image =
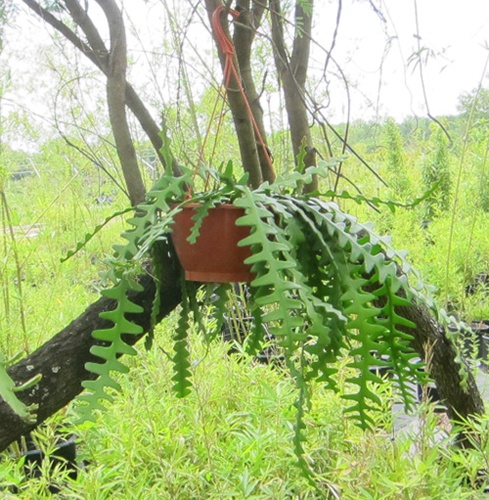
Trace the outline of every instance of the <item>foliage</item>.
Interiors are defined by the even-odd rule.
[[[117,245],[106,276],[114,286],[102,293],[118,301],[116,309],[103,315],[114,324],[111,328],[93,333],[94,338],[105,341],[104,347],[94,347],[91,351],[103,361],[86,367],[100,377],[83,385],[89,390],[80,398],[89,405],[80,405],[80,413],[84,419],[95,419],[93,410],[100,409],[102,400],[113,400],[107,388],[118,389],[115,373],[128,371],[118,355],[124,352],[133,353],[133,349],[123,345],[122,335],[140,333],[140,329],[128,321],[126,314],[137,312],[126,294],[138,286],[134,278],[139,268],[135,264],[148,257],[154,244],[170,237],[173,217],[187,203],[198,201],[203,205],[194,218],[195,226],[189,240],[198,239],[200,224],[210,206],[229,201],[245,211],[236,224],[250,227],[250,233],[239,245],[251,247],[252,254],[247,260],[256,276],[250,285],[249,305],[254,317],[250,335],[253,340],[247,350],[252,354],[263,348],[268,339],[264,332],[270,332],[283,353],[287,367],[297,387],[296,415],[294,447],[303,471],[309,471],[304,457],[304,421],[310,398],[310,386],[316,379],[335,392],[339,390],[335,382],[338,361],[348,352],[351,357],[347,382],[352,388],[340,394],[350,404],[345,410],[363,429],[372,426],[380,401],[373,387],[382,380],[369,369],[386,358],[396,376],[394,385],[408,407],[415,402],[410,383],[424,378],[417,354],[409,347],[411,323],[397,314],[396,307],[416,302],[431,306],[431,302],[418,290],[424,286],[416,281],[416,288],[409,283],[404,272],[412,272],[402,254],[394,252],[387,240],[378,237],[369,226],[342,212],[336,204],[322,201],[316,197],[297,194],[314,174],[325,175],[327,164],[309,168],[302,174],[295,172],[253,191],[246,186],[246,176],[238,180],[234,178],[232,164],[228,163],[223,173],[207,168],[199,173],[215,182],[214,190],[189,195],[194,176],[187,170],[180,179],[166,172],[149,192],[145,203],[137,207],[138,216],[130,219],[131,229],[123,234],[127,244]],[[225,290],[211,286],[200,288],[190,283],[184,283],[182,310],[174,338],[174,388],[179,396],[187,395],[191,386],[188,341],[191,316],[202,334],[209,339],[201,311],[207,307],[218,326],[225,321]]]
[[[473,113],[473,118],[476,123],[482,121],[487,122],[487,118],[489,111],[489,89],[485,88],[476,88],[468,92],[462,93],[459,98],[458,109],[460,113],[467,116]]]
[[[259,367],[244,352],[236,358],[224,355],[229,347],[203,343],[192,325],[188,345],[192,390],[183,401],[168,397],[172,387],[172,362],[160,353],[170,351],[174,342],[165,332],[174,331],[176,316],[157,328],[154,350],[127,359],[131,372],[115,378],[129,397],[117,397],[97,420],[97,426],[80,428],[81,454],[93,464],[65,492],[76,498],[96,498],[105,484],[112,483],[115,491],[148,492],[145,497],[172,498],[179,495],[218,497],[247,484],[256,485],[251,496],[275,497],[316,495],[292,467],[289,445],[295,420],[293,403],[298,399],[293,380],[282,376],[282,370]],[[89,231],[121,206],[95,205],[90,195],[98,189],[96,176],[71,181],[66,169],[6,184],[15,224],[28,225],[39,221],[45,229],[37,238],[18,237],[27,294],[22,299],[28,312],[29,346],[33,349],[92,301],[100,284],[97,275],[101,256],[106,255],[122,227],[118,217],[99,232],[73,257],[60,265],[59,258]],[[411,491],[432,498],[473,498],[478,493],[460,481],[468,469],[470,482],[476,483],[481,461],[468,451],[455,458],[440,445],[428,441],[424,455],[419,452],[421,435],[397,436],[393,443],[390,428],[363,434],[341,415],[352,403],[322,389],[325,382],[311,380],[310,406],[303,416],[306,458],[322,483],[328,481],[340,487],[344,498],[367,498],[372,490],[388,498]],[[474,169],[467,169],[463,182],[462,207],[456,222],[456,239],[452,265],[451,296],[457,305],[457,312],[467,318],[479,310],[478,318],[487,317],[487,298],[478,294],[476,303],[463,302],[464,279],[461,274],[466,261],[473,275],[488,266],[487,216],[481,213],[468,189]],[[420,225],[424,208],[421,204],[410,210],[396,210],[392,232],[396,247],[409,247],[411,257],[431,282],[443,287],[444,271],[440,256],[444,255],[450,220],[443,213],[424,231]],[[23,482],[22,466],[3,456],[1,483],[22,485],[18,498],[41,497],[37,491],[48,479]],[[9,319],[1,308],[2,348],[12,356],[21,349],[17,332],[20,328],[15,291],[11,294]],[[408,160],[419,190],[422,184],[420,157],[435,145],[428,136],[409,151]],[[345,197],[339,199],[343,209],[363,219],[384,217],[371,210],[368,205]],[[340,362],[337,374],[328,379],[345,395],[353,389],[343,381],[356,375]],[[371,413],[377,426],[390,416],[384,382],[372,389],[382,401],[384,412]],[[368,193],[377,193],[355,169],[352,157],[347,160],[349,171],[365,190],[364,199],[373,199]],[[1,268],[2,290],[13,286],[14,276],[9,264]],[[216,323],[207,323],[205,339],[220,329]],[[435,434],[435,419],[430,419],[427,440]],[[473,237],[469,233],[472,215],[478,215]],[[448,150],[452,161],[456,160],[456,148]],[[249,352],[260,351],[248,339]],[[473,250],[469,255],[467,243],[472,237]],[[412,136],[412,129],[406,127],[406,138]],[[475,158],[480,151],[472,149]]]
[[[8,170],[2,180],[3,200],[0,204],[0,241],[2,256],[0,268],[0,329],[2,333],[0,340],[0,350],[5,358],[0,365],[3,393],[25,419],[33,418],[31,414],[27,415],[22,407],[16,407],[18,391],[28,388],[29,384],[14,388],[4,370],[21,355],[28,354],[46,340],[49,333],[60,328],[67,319],[82,312],[88,302],[96,298],[102,285],[97,274],[100,267],[101,257],[110,251],[110,245],[106,238],[116,240],[120,231],[120,218],[113,219],[105,228],[104,239],[99,232],[93,237],[88,245],[69,261],[61,265],[60,253],[75,245],[90,228],[118,207],[97,204],[91,194],[97,179],[70,177],[64,169],[59,171],[50,171],[44,175],[27,177],[20,180],[11,180]]]
[[[430,197],[426,200],[426,216],[427,220],[432,220],[435,214],[439,211],[447,211],[450,205],[451,183],[452,185],[449,159],[447,147],[448,147],[448,140],[445,133],[441,128],[437,127],[434,133],[436,148],[427,158],[423,166],[423,181],[427,189],[436,184],[439,188],[436,193],[436,196]]]
[[[388,119],[386,123],[385,133],[387,152],[387,160],[386,167],[389,174],[388,180],[393,193],[397,199],[404,199],[409,192],[410,187],[406,169],[406,163],[404,155],[404,149],[402,136],[396,123],[392,119]]]
[[[170,352],[173,340],[165,332],[174,330],[178,314],[173,314],[156,327],[155,349],[139,351],[138,358],[129,358],[130,373],[117,378],[126,397],[118,397],[97,419],[96,424],[76,428],[78,460],[88,465],[80,471],[76,481],[70,480],[62,473],[55,474],[44,465],[41,477],[26,481],[22,463],[15,454],[4,454],[0,463],[1,496],[9,499],[7,487],[18,488],[12,499],[47,498],[46,486],[54,483],[63,487],[60,497],[79,499],[109,499],[115,496],[151,499],[198,498],[251,498],[256,499],[289,498],[318,499],[318,493],[300,474],[290,450],[294,420],[293,404],[297,397],[294,382],[280,366],[259,364],[244,352],[228,355],[229,345],[220,341],[208,342],[191,329],[190,354],[193,390],[185,399],[171,398],[173,363],[161,352]],[[376,415],[375,431],[364,432],[342,416],[346,402],[330,391],[323,391],[321,382],[311,384],[311,406],[305,417],[307,425],[306,457],[314,469],[315,477],[325,496],[332,489],[341,498],[351,500],[372,499],[372,491],[379,498],[483,499],[483,483],[476,472],[487,463],[487,425],[478,424],[474,430],[480,435],[482,445],[474,452],[450,448],[452,435],[441,434],[437,418],[425,406],[417,409],[417,429],[401,428],[391,415],[392,389],[388,379],[376,387],[385,411]],[[58,431],[73,432],[67,424],[73,417],[71,410],[67,414],[58,415],[36,431],[34,437],[40,448],[50,454]],[[340,391],[348,391],[344,381],[350,369],[340,362],[337,379]]]

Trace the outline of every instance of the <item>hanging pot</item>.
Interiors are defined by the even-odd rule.
[[[249,246],[239,247],[238,242],[250,235],[250,228],[246,226],[236,226],[236,220],[245,214],[244,210],[231,204],[224,204],[211,208],[203,221],[198,238],[194,244],[189,243],[187,239],[194,224],[193,218],[199,205],[195,203],[188,203],[174,218],[175,222],[172,228],[172,237],[176,252],[185,273],[185,278],[190,281],[222,283],[241,282],[249,282],[254,279],[254,275],[251,271],[251,266],[244,264],[244,260],[252,254]]]

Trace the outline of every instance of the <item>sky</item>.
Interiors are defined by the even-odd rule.
[[[424,83],[429,111],[435,116],[456,113],[458,96],[477,87],[484,75],[484,70],[489,53],[486,47],[489,42],[489,0],[391,0],[371,1],[383,13],[384,19],[376,14],[368,0],[344,0],[341,22],[334,54],[352,80],[353,87],[358,87],[358,94],[367,95],[375,105],[374,109],[367,107],[357,95],[356,113],[388,115],[400,118],[413,114],[422,115],[428,113],[421,82],[418,52],[422,54]],[[331,10],[338,4],[319,0],[316,4],[321,14],[321,22],[331,26],[326,30],[317,30],[328,46],[333,18]],[[483,83],[488,85],[487,79],[483,79]]]
[[[381,119],[390,116],[400,120],[409,115],[426,116],[428,111],[434,116],[456,114],[459,94],[475,89],[481,81],[489,88],[489,82],[483,77],[489,52],[485,47],[489,40],[489,0],[361,0],[342,0],[341,20],[326,78],[329,82],[328,95],[323,97],[329,104],[326,113],[332,123],[345,121],[348,101],[350,105],[352,119]],[[39,46],[52,44],[48,29],[39,26],[37,19],[23,15],[16,23],[16,30],[10,32],[11,45],[8,60],[16,93],[11,96],[10,106],[17,103],[43,114],[51,81],[41,68],[46,64],[40,57]],[[325,56],[324,48],[331,48],[339,0],[315,0],[314,36],[317,41],[311,63],[311,73],[321,82]],[[161,36],[158,30],[162,27],[156,15],[156,8],[148,12],[144,0],[125,0],[125,7],[136,12],[135,25],[142,26],[149,20],[154,30],[143,29],[143,42],[149,44],[151,31],[156,39]],[[207,33],[201,29],[196,34],[199,51],[211,53],[211,43]],[[421,48],[425,94],[421,84],[419,57],[415,56]],[[145,71],[132,71],[139,84],[144,85]],[[348,82],[350,90],[349,101],[343,81],[337,76],[341,71]],[[133,60],[143,59],[135,54]],[[382,14],[375,13],[374,5]],[[43,54],[49,58],[49,50]]]

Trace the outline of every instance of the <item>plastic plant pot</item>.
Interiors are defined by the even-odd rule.
[[[249,282],[254,278],[250,265],[244,264],[244,260],[252,254],[248,246],[239,247],[238,242],[250,235],[250,228],[246,226],[236,226],[236,220],[244,215],[244,210],[231,204],[224,204],[211,208],[202,223],[196,242],[192,244],[187,240],[194,225],[193,217],[199,205],[194,203],[190,203],[174,216],[175,223],[172,228],[172,238],[178,258],[185,272],[185,278],[190,281],[222,283]]]

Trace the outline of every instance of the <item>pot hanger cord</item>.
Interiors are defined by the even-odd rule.
[[[212,111],[208,126],[200,152],[199,159],[194,174],[194,178],[198,172],[198,167],[203,159],[204,150],[210,131],[212,121],[216,113],[217,106],[220,99],[222,99],[221,111],[219,114],[219,118],[216,137],[211,155],[211,159],[214,155],[217,144],[217,137],[222,124],[224,106],[231,78],[234,76],[238,89],[243,99],[257,139],[265,154],[269,167],[273,171],[272,162],[263,138],[257,124],[237,70],[233,60],[235,52],[233,43],[225,33],[222,27],[221,20],[221,15],[224,11],[232,15],[235,20],[239,15],[239,11],[232,9],[228,9],[223,6],[218,6],[214,11],[211,18],[211,24],[216,40],[224,55],[225,59],[223,74],[224,85],[221,86]],[[209,175],[206,181],[206,188],[207,188],[209,180]]]

